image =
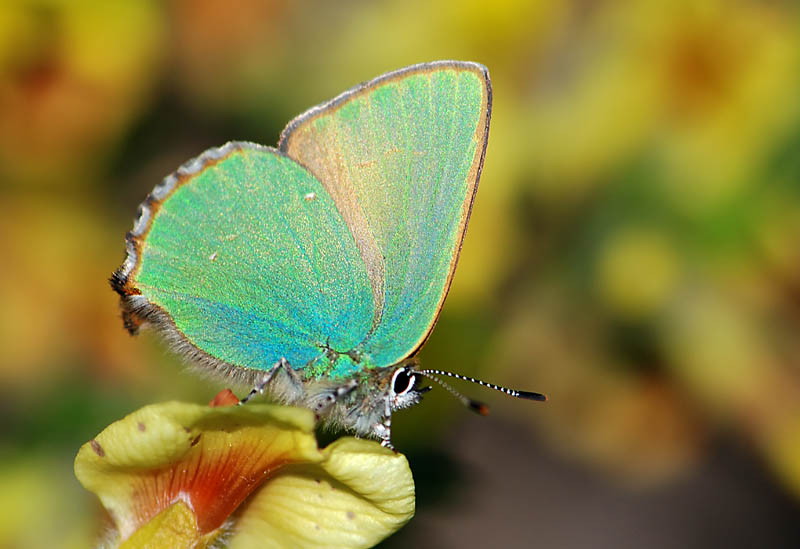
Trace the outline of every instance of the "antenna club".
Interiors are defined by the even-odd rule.
[[[548,401],[548,397],[545,395],[540,393],[521,391],[516,395],[513,396],[524,399],[537,401],[544,402]]]
[[[546,395],[539,393],[524,391],[520,391],[480,380],[459,374],[435,369],[427,369],[423,370],[419,370],[418,373],[428,376],[435,380],[443,386],[448,387],[432,375],[440,375],[471,382],[498,391],[515,398],[544,402],[548,400]],[[488,414],[488,407],[485,412],[478,411],[478,407],[470,405],[472,409],[483,415]],[[452,388],[447,389],[454,394],[456,394]]]
[[[484,404],[480,403],[473,403],[473,409],[475,409],[477,413],[478,413],[483,416],[488,416],[490,412],[490,410],[488,406]]]

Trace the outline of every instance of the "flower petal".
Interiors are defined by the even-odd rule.
[[[414,515],[415,495],[413,479],[405,457],[382,447],[374,442],[343,437],[323,450],[324,459],[318,464],[287,465],[282,472],[259,490],[242,510],[230,548],[239,549],[262,547],[371,547],[403,526]]]
[[[203,536],[199,534],[194,512],[181,500],[168,507],[139,529],[123,543],[120,545],[119,549],[144,549],[158,547],[191,547],[195,549],[202,549],[209,546],[225,534],[224,532],[217,530]]]
[[[313,436],[314,417],[309,410],[265,405],[212,407],[176,402],[169,402],[145,407],[114,423],[80,449],[75,464],[76,477],[88,489],[96,493],[110,513],[123,540],[177,501],[183,501],[195,513],[199,535],[207,534],[220,526],[247,496],[280,468],[292,463],[320,462],[323,458]]]

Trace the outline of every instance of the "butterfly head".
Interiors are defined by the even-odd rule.
[[[466,376],[445,371],[419,368],[416,363],[403,363],[397,366],[381,370],[377,381],[373,386],[372,398],[365,399],[371,412],[365,416],[370,418],[368,433],[381,439],[386,446],[390,446],[391,415],[395,411],[410,407],[420,402],[424,393],[430,390],[431,386],[422,386],[426,378],[438,384],[456,398],[466,407],[482,415],[490,413],[487,405],[463,395],[441,379],[442,375],[473,383],[502,392],[508,396],[535,401],[545,401],[547,397],[539,393],[511,389]]]
[[[393,412],[413,406],[422,400],[422,395],[431,388],[422,386],[424,376],[420,375],[412,363],[403,363],[393,366],[368,370],[345,384],[332,386],[324,382],[318,385],[313,382],[306,385],[302,405],[319,411],[319,417],[332,426],[354,431],[359,436],[379,438],[384,445],[390,447],[391,419]],[[313,406],[318,402],[334,402],[332,406],[322,408]]]
[[[361,406],[349,406],[351,413],[347,415],[353,419],[354,408],[360,408],[361,412],[352,426],[363,434],[382,439],[384,445],[390,446],[391,417],[393,412],[412,406],[420,402],[424,393],[430,390],[431,386],[422,386],[426,378],[438,384],[456,398],[466,407],[482,415],[490,413],[487,405],[463,395],[441,379],[442,375],[473,383],[502,392],[508,396],[529,400],[542,401],[546,400],[546,396],[538,393],[510,389],[470,377],[445,371],[419,368],[415,362],[406,362],[396,366],[379,370],[373,383],[361,385],[361,394],[356,390],[352,396],[358,401],[363,402]],[[368,391],[368,395],[363,394],[364,389]]]
[[[389,408],[392,412],[412,406],[420,402],[423,394],[432,388],[428,386],[424,387],[421,386],[423,376],[415,372],[413,366],[401,365],[392,371],[386,395]]]

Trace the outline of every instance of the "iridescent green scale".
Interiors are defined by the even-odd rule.
[[[283,130],[277,149],[235,141],[211,150],[188,162],[157,186],[140,208],[139,218],[127,238],[127,258],[111,279],[121,296],[127,325],[133,333],[144,321],[154,325],[179,349],[215,372],[254,382],[284,360],[300,380],[368,382],[369,373],[403,363],[415,355],[432,331],[453,276],[483,163],[491,110],[491,92],[487,69],[475,63],[444,61],[413,66],[380,76],[300,115]]]

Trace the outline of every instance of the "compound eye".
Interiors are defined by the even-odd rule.
[[[392,390],[396,396],[402,395],[412,390],[416,383],[416,377],[405,368],[399,368],[394,374],[392,381]]]

